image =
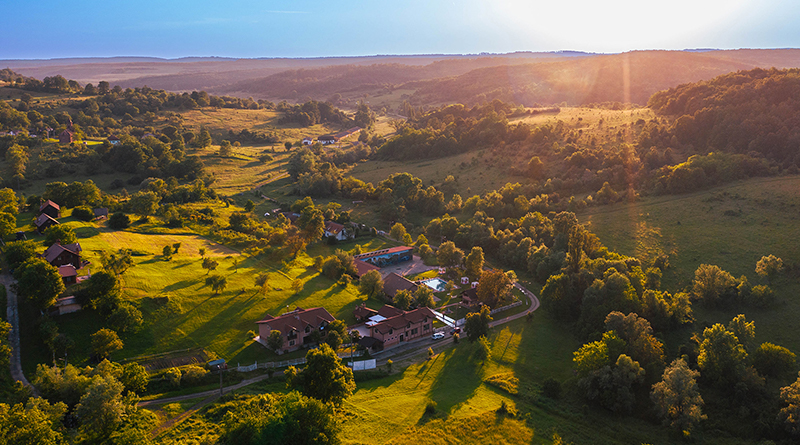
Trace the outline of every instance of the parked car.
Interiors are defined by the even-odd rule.
[[[450,331],[450,335],[453,335],[457,333],[460,334],[461,332],[461,328],[457,327]]]
[[[441,332],[437,332],[432,335],[432,339],[434,340],[438,340],[444,338],[445,336],[445,334]]]

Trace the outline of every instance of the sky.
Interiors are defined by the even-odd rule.
[[[783,0],[558,0],[551,1],[527,0],[322,0],[136,0],[71,0],[2,0],[4,21],[0,49],[0,59],[31,59],[73,57],[147,56],[169,58],[209,56],[245,58],[351,56],[386,54],[464,54],[571,50],[606,53],[653,49],[733,48],[800,48],[800,2]]]

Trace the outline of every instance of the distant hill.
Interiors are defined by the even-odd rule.
[[[0,67],[8,66],[23,75],[41,79],[58,74],[82,83],[104,80],[126,88],[144,86],[172,91],[205,90],[213,94],[276,100],[301,101],[306,99],[325,100],[338,93],[350,99],[380,95],[388,96],[398,88],[404,93],[391,98],[395,103],[407,99],[415,105],[434,105],[459,102],[469,104],[479,103],[496,98],[525,105],[566,103],[572,105],[607,102],[629,102],[644,105],[653,93],[687,83],[705,80],[727,73],[755,68],[783,68],[800,67],[800,49],[757,49],[729,50],[695,49],[683,51],[641,51],[608,55],[566,51],[544,53],[520,52],[505,54],[449,55],[386,55],[359,57],[232,59],[222,58],[201,58],[165,59],[130,57],[35,60],[0,60]]]

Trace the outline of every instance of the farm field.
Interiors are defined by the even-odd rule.
[[[635,202],[591,208],[577,215],[580,221],[591,224],[590,228],[609,249],[640,258],[646,264],[660,254],[669,254],[670,267],[664,273],[662,288],[675,293],[689,286],[700,263],[717,265],[737,278],[745,274],[752,285],[763,283],[755,272],[755,264],[762,256],[773,254],[783,259],[784,264],[797,264],[800,260],[800,246],[791,241],[800,237],[800,176],[753,179],[690,194],[643,198]],[[774,307],[759,309],[742,307],[711,311],[694,304],[696,325],[728,321],[741,312],[756,322],[757,342],[771,341],[795,351],[800,350],[800,340],[791,329],[800,315],[800,302],[796,297],[800,288],[794,279],[782,277],[773,284],[778,302]]]

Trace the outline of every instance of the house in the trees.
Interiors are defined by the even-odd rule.
[[[314,144],[313,143],[313,138],[309,136],[307,136],[302,139],[302,145],[306,145],[306,146]]]
[[[382,268],[403,262],[413,260],[413,247],[401,246],[354,255],[354,258],[377,266]]]
[[[331,221],[325,221],[324,236],[327,237],[333,237],[339,241],[344,241],[352,238],[351,233],[347,230],[346,230],[344,225]]]
[[[82,307],[75,296],[70,296],[57,299],[51,311],[52,314],[62,315],[79,311],[83,308]]]
[[[328,325],[336,319],[325,309],[321,307],[303,309],[298,307],[294,310],[275,317],[268,315],[262,320],[257,322],[259,330],[259,337],[264,345],[273,330],[280,332],[283,339],[283,344],[277,353],[296,351],[305,345],[311,344],[325,338]]]
[[[362,129],[361,127],[355,126],[357,127],[352,127],[348,129],[335,134],[332,136],[338,141],[339,141],[348,137],[356,133],[361,131]]]
[[[94,217],[94,219],[107,219],[109,214],[109,209],[107,208],[95,208],[97,209],[93,209]]]
[[[474,306],[478,304],[477,287],[470,287],[461,293],[462,304],[470,307]]]
[[[62,144],[68,144],[72,143],[75,139],[74,134],[73,132],[67,129],[64,129],[59,135],[59,143]]]
[[[295,212],[281,212],[281,214],[285,217],[293,224],[299,219],[301,215],[299,213]]]
[[[333,144],[337,142],[337,138],[333,135],[324,135],[318,137],[317,140],[320,144],[324,145],[328,145]]]
[[[77,281],[77,269],[71,264],[66,264],[58,267],[58,272],[62,279],[65,285],[71,284],[75,284]]]
[[[120,137],[114,136],[116,135],[112,135],[107,138],[107,139],[112,145],[116,145],[120,143],[121,142],[119,138]]]
[[[79,270],[83,265],[81,261],[81,255],[82,249],[79,243],[75,243],[66,245],[56,242],[45,251],[43,255],[44,259],[53,266],[58,267],[66,265],[70,265]]]
[[[404,342],[411,341],[432,334],[435,315],[432,310],[426,307],[417,308],[411,311],[404,311],[386,304],[376,315],[371,316],[366,325],[370,331],[370,336],[362,338],[359,342],[369,343],[371,349],[376,350],[394,346]]]
[[[393,272],[384,278],[384,292],[389,300],[393,299],[397,292],[404,290],[414,293],[417,289],[418,285],[396,273]]]
[[[56,219],[60,217],[60,206],[51,200],[48,200],[40,205],[39,214],[46,214],[52,218]]]
[[[45,232],[48,227],[59,224],[59,222],[55,219],[46,214],[42,214],[35,220],[34,224],[37,230],[40,234]]]

